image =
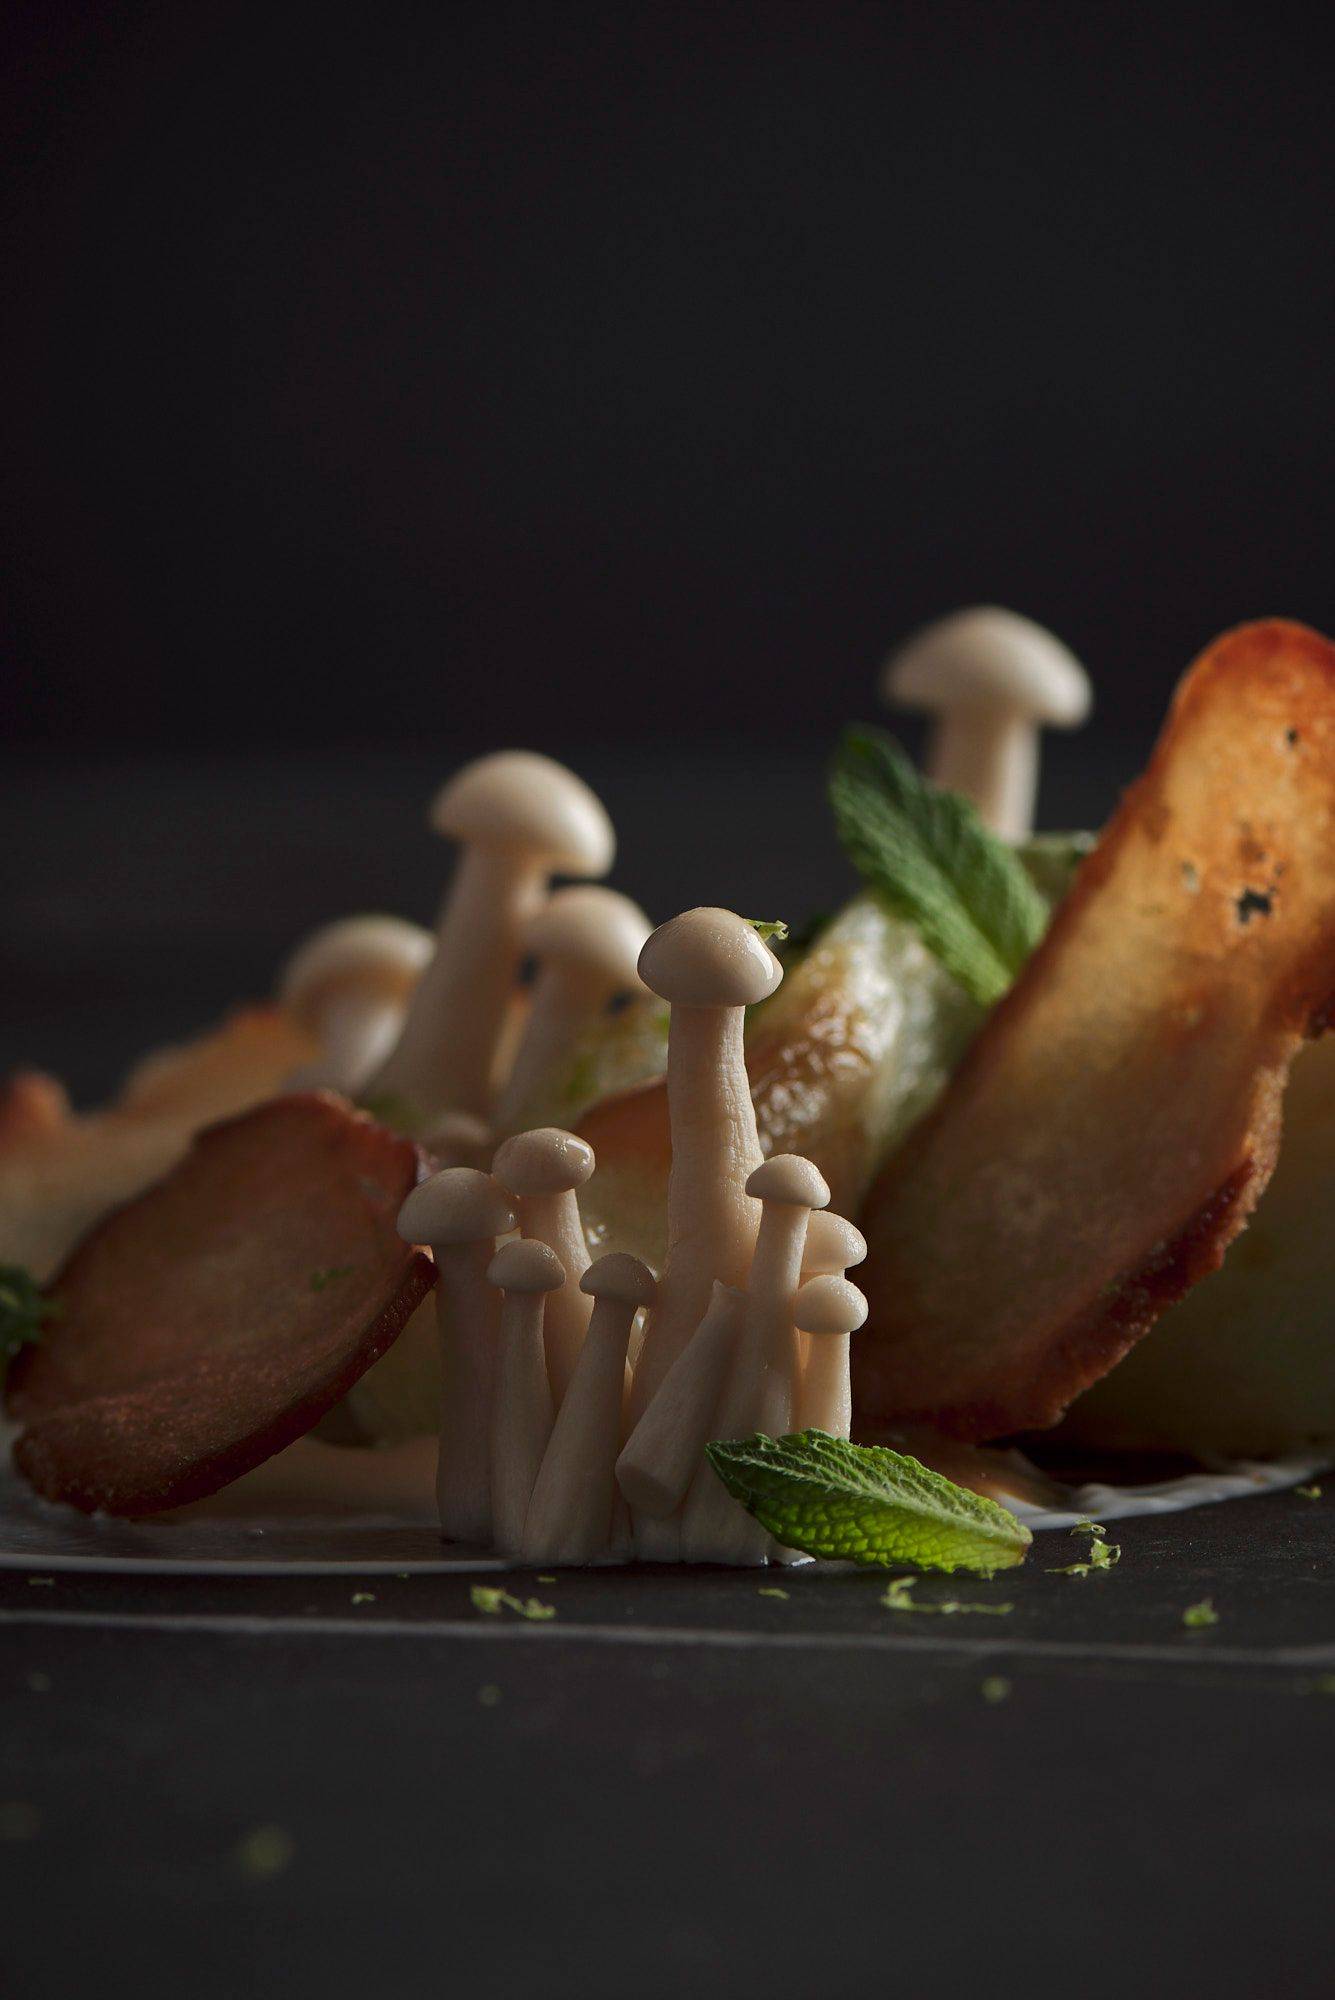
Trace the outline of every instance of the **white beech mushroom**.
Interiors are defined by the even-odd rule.
[[[521,1548],[525,1561],[581,1564],[609,1552],[614,1531],[615,1464],[622,1437],[626,1353],[635,1313],[653,1303],[657,1285],[648,1266],[630,1254],[614,1253],[597,1260],[584,1274],[580,1287],[594,1302],[587,1334],[541,1466],[530,1503]]]
[[[461,1166],[480,1168],[486,1164],[493,1150],[494,1142],[491,1128],[485,1121],[470,1113],[452,1112],[444,1115],[422,1139],[423,1146],[441,1168]]]
[[[667,1250],[656,1306],[648,1317],[633,1384],[632,1420],[637,1422],[706,1312],[714,1281],[744,1285],[759,1224],[759,1207],[745,1192],[746,1179],[762,1159],[744,1056],[744,1010],[773,994],[783,975],[778,961],[751,924],[727,910],[700,906],[671,919],[652,934],[640,954],[639,969],[644,985],[671,1004],[667,1082],[672,1154],[668,1191]],[[679,1553],[679,1523],[642,1515],[635,1525],[637,1552],[646,1559],[675,1560]]]
[[[441,1399],[437,1495],[442,1531],[450,1538],[486,1544],[491,1540],[490,1438],[499,1312],[499,1298],[486,1278],[497,1238],[516,1228],[516,1213],[503,1188],[489,1175],[458,1166],[434,1175],[411,1192],[398,1215],[398,1232],[408,1240],[431,1247],[439,1273],[435,1296],[441,1369]]]
[[[435,830],[462,843],[462,854],[439,915],[435,954],[417,986],[398,1042],[363,1091],[369,1101],[390,1100],[419,1130],[446,1110],[489,1114],[495,1053],[505,1027],[521,956],[520,934],[553,873],[597,877],[611,866],[616,840],[605,810],[584,782],[558,764],[535,753],[511,751],[485,757],[467,766],[437,794],[430,814]]]
[[[829,1274],[842,1277],[848,1269],[865,1261],[868,1251],[867,1239],[850,1221],[828,1210],[813,1212],[809,1220],[801,1276],[803,1282],[814,1276]],[[799,1381],[804,1378],[810,1355],[811,1345],[807,1334],[798,1332],[798,1363]]]
[[[491,1171],[515,1199],[521,1233],[547,1243],[559,1257],[566,1275],[561,1290],[548,1301],[545,1316],[545,1348],[554,1407],[560,1409],[585,1337],[593,1301],[579,1287],[590,1263],[580,1216],[577,1191],[590,1179],[595,1162],[592,1148],[575,1134],[553,1127],[524,1132],[509,1139],[495,1153]]]
[[[679,1507],[698,1468],[733,1357],[746,1305],[746,1293],[716,1281],[704,1318],[667,1373],[616,1462],[617,1483],[628,1502],[644,1514],[662,1519]]]
[[[849,1358],[851,1334],[864,1325],[869,1307],[862,1292],[843,1277],[830,1274],[812,1277],[798,1289],[793,1313],[798,1330],[810,1338],[809,1353],[801,1381],[794,1429],[818,1429],[841,1439],[850,1437],[852,1405]]]
[[[520,932],[523,951],[537,959],[538,970],[528,1014],[510,1074],[495,1111],[497,1133],[514,1131],[536,1089],[575,1048],[580,1037],[618,995],[643,991],[637,969],[638,956],[652,928],[643,911],[628,897],[603,887],[575,886],[556,890],[529,918]]]
[[[315,932],[289,957],[279,977],[279,999],[287,1011],[320,1045],[320,1058],[289,1080],[293,1086],[333,1088],[347,1094],[356,1090],[388,1048],[400,1028],[409,999],[433,953],[434,941],[429,932],[403,919],[386,915],[363,915],[340,920]]]
[[[746,1183],[747,1194],[762,1201],[763,1210],[748,1281],[746,1306],[729,1373],[710,1433],[716,1439],[736,1439],[758,1431],[774,1437],[791,1431],[797,1381],[797,1338],[793,1314],[810,1212],[829,1202],[829,1187],[812,1162],[795,1155],[776,1155],[755,1169]],[[765,1530],[738,1505],[705,1461],[695,1475],[683,1509],[681,1549],[687,1560],[745,1563],[763,1561],[773,1546]]]
[[[961,792],[977,806],[983,819],[1007,840],[1019,841],[1032,831],[1038,772],[1038,734],[1041,726],[1074,727],[1085,720],[1092,700],[1089,679],[1073,654],[1045,627],[998,607],[979,607],[957,612],[922,629],[891,657],[882,673],[882,694],[894,704],[928,711],[936,719],[925,768],[936,783]]]
[[[565,1272],[557,1253],[540,1240],[514,1239],[500,1246],[487,1269],[487,1281],[502,1292],[499,1344],[490,1425],[490,1487],[493,1542],[507,1554],[519,1552],[530,1500],[552,1429],[553,1413],[543,1342],[544,1300],[564,1282]]]

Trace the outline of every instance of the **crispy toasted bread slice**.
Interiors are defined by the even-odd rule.
[[[1284,1081],[1303,1038],[1323,1032],[1335,1001],[1335,647],[1313,631],[1275,620],[1225,634],[1184,678],[1146,774],[1126,796],[1031,962],[974,1043],[942,1100],[877,1179],[862,1218],[871,1248],[863,1282],[872,1310],[854,1349],[855,1400],[864,1421],[921,1418],[961,1438],[982,1439],[1049,1425],[1144,1334],[1165,1307],[1218,1265],[1263,1191],[1276,1162]]]
[[[179,1159],[197,1129],[274,1095],[294,1068],[311,1059],[315,1047],[290,1018],[275,1006],[242,1009],[200,1041],[154,1054],[136,1067],[115,1103],[88,1115],[75,1115],[59,1082],[38,1072],[21,1072],[0,1084],[0,1261],[24,1265],[45,1280],[98,1217],[152,1183]]]
[[[283,1097],[205,1131],[166,1179],[100,1223],[76,1250],[48,1291],[57,1309],[39,1345],[23,1349],[11,1368],[6,1397],[11,1413],[28,1426],[15,1447],[16,1465],[42,1494],[89,1509],[134,1516],[172,1507],[214,1491],[308,1430],[391,1344],[434,1281],[434,1266],[396,1234],[397,1211],[423,1169],[416,1147],[329,1095]]]

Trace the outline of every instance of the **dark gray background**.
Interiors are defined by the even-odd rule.
[[[1222,625],[1274,610],[1332,623],[1332,145],[1329,8],[1221,4],[1149,8],[934,4],[697,5],[83,6],[45,0],[7,9],[6,357],[3,368],[6,629],[0,726],[11,743],[263,745],[676,737],[796,738],[860,708],[884,645],[915,622],[962,602],[998,598],[1051,623],[1088,659],[1115,722],[1143,749],[1174,677]]]

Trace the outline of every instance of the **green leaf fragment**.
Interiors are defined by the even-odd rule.
[[[1314,1501],[1320,1498],[1323,1490],[1319,1484],[1298,1485],[1294,1490],[1300,1496],[1306,1499]]]
[[[785,942],[789,936],[789,928],[786,922],[779,920],[763,920],[747,919],[750,925],[764,941]]]
[[[771,1599],[788,1601],[790,1594],[786,1589],[775,1586],[762,1586],[757,1589],[757,1596]]]
[[[475,1609],[486,1614],[495,1615],[506,1609],[529,1621],[543,1621],[556,1618],[555,1606],[545,1604],[533,1597],[522,1599],[502,1589],[478,1585],[470,1587],[470,1599]]]
[[[30,1272],[21,1265],[0,1265],[0,1375],[22,1346],[39,1343],[43,1326],[59,1315],[59,1303],[45,1296]]]
[[[1012,1691],[1012,1682],[1004,1676],[988,1676],[981,1684],[980,1691],[985,1702],[995,1705],[1008,1699]]]
[[[310,1289],[314,1292],[321,1292],[330,1285],[352,1274],[355,1267],[351,1265],[350,1266],[317,1268],[310,1274]]]
[[[367,1591],[353,1592],[350,1600],[353,1605],[357,1605],[376,1602],[376,1597],[374,1593]]]
[[[941,1615],[977,1614],[992,1615],[1008,1615],[1015,1609],[1011,1602],[992,1604],[949,1599],[928,1603],[921,1603],[914,1600],[911,1594],[918,1579],[912,1574],[890,1580],[879,1602],[887,1609],[904,1612]]]
[[[846,730],[831,766],[830,797],[839,837],[851,862],[891,913],[912,924],[941,964],[980,1005],[990,1006],[1002,996],[1043,936],[1049,906],[1017,853],[984,826],[974,807],[960,795],[934,786],[919,773],[889,735],[868,726]]]
[[[1214,1608],[1212,1600],[1208,1597],[1185,1608],[1182,1614],[1182,1624],[1189,1629],[1201,1629],[1211,1627],[1219,1623],[1219,1615]]]
[[[985,1576],[1022,1562],[1032,1539],[1029,1529],[996,1502],[965,1490],[906,1455],[885,1447],[856,1445],[813,1429],[775,1439],[758,1434],[747,1439],[707,1444],[708,1459],[730,1493],[785,1546],[817,1556],[888,1568],[907,1561],[921,1568],[950,1572],[961,1567]]]
[[[1048,1573],[1067,1575],[1082,1578],[1099,1571],[1105,1571],[1120,1561],[1121,1546],[1106,1542],[1106,1528],[1086,1519],[1075,1524],[1070,1531],[1072,1535],[1087,1534],[1091,1539],[1085,1560],[1064,1566],[1051,1568]]]

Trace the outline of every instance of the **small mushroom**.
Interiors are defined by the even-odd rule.
[[[450,1111],[421,1140],[424,1148],[442,1168],[461,1166],[480,1168],[488,1161],[494,1148],[493,1134],[487,1122],[470,1113]]]
[[[620,1490],[632,1507],[649,1516],[665,1519],[680,1505],[697,1471],[734,1353],[746,1306],[746,1293],[715,1281],[708,1307],[699,1326],[668,1372],[617,1461],[616,1474]]]
[[[495,1122],[498,1133],[515,1130],[535,1092],[576,1046],[580,1037],[617,996],[643,990],[637,970],[638,955],[652,929],[643,911],[626,896],[602,887],[576,886],[556,890],[529,918],[520,933],[523,951],[535,957],[539,965],[530,1008],[508,1080],[497,1104]]]
[[[438,1269],[436,1304],[441,1369],[441,1402],[437,1494],[442,1531],[450,1538],[487,1545],[491,1538],[490,1443],[499,1303],[487,1277],[497,1238],[516,1228],[516,1213],[503,1188],[491,1176],[465,1168],[452,1168],[434,1175],[412,1191],[399,1212],[398,1230],[409,1241],[430,1246]]]
[[[856,1226],[828,1209],[810,1214],[803,1256],[802,1279],[829,1274],[841,1276],[849,1269],[863,1263],[868,1253],[867,1239]]]
[[[554,1425],[529,1506],[522,1546],[525,1561],[583,1564],[609,1551],[614,1531],[615,1465],[622,1434],[626,1352],[635,1313],[653,1303],[657,1285],[649,1267],[633,1256],[614,1252],[591,1265],[581,1280],[581,1288],[594,1302],[586,1338]]]
[[[320,1046],[320,1059],[290,1080],[303,1087],[329,1087],[348,1094],[356,1090],[387,1050],[402,1022],[409,998],[431,958],[435,943],[430,933],[407,921],[386,914],[347,917],[320,929],[298,947],[280,973],[279,998],[286,1009]]]
[[[852,1408],[850,1372],[850,1336],[865,1323],[869,1306],[861,1290],[842,1277],[830,1274],[813,1277],[799,1288],[793,1314],[798,1331],[811,1338],[809,1357],[800,1383],[796,1429],[815,1429],[843,1439],[850,1437]]]
[[[764,1204],[748,1284],[747,1303],[729,1374],[710,1432],[717,1439],[741,1438],[758,1431],[776,1437],[792,1429],[797,1373],[797,1340],[793,1315],[810,1212],[829,1203],[829,1186],[811,1162],[795,1155],[775,1155],[749,1176],[745,1191]],[[743,1563],[763,1561],[774,1547],[766,1531],[734,1501],[706,1461],[695,1474],[684,1508],[681,1544],[686,1559]]]
[[[577,1191],[588,1181],[596,1165],[592,1147],[572,1133],[553,1127],[524,1132],[509,1139],[495,1153],[491,1171],[515,1199],[522,1235],[547,1243],[560,1258],[565,1275],[561,1290],[547,1302],[544,1337],[553,1405],[560,1410],[585,1338],[593,1301],[579,1287],[590,1263],[580,1216]]]
[[[1091,702],[1090,681],[1077,660],[1053,634],[1030,620],[998,607],[980,607],[957,612],[917,632],[887,663],[881,680],[884,697],[899,706],[928,710],[936,719],[926,765],[931,779],[972,799],[986,823],[1009,841],[1023,840],[1032,830],[1038,771],[1038,734],[1041,726],[1075,727],[1087,718]]]
[[[462,1110],[486,1117],[491,1108],[494,1061],[520,963],[522,926],[539,903],[552,873],[597,877],[610,867],[616,847],[612,827],[601,804],[583,782],[550,758],[513,750],[486,757],[466,767],[436,795],[431,814],[434,829],[463,843],[461,859],[439,915],[435,953],[414,994],[399,1040],[363,1092],[370,1099],[397,1100],[420,1130],[446,1110]]]
[[[703,1317],[716,1279],[733,1286],[744,1284],[755,1244],[760,1210],[746,1192],[746,1179],[762,1159],[744,1056],[744,1009],[772,995],[783,975],[779,963],[752,925],[725,909],[693,908],[659,927],[646,942],[638,961],[641,980],[671,1006],[667,1078],[672,1160],[668,1191],[667,1252],[656,1305],[649,1315],[633,1384],[632,1421],[638,1421]],[[635,1524],[637,1553],[649,1559],[676,1560],[680,1548],[677,1523],[643,1515]]]
[[[527,1512],[554,1420],[543,1342],[544,1300],[565,1282],[565,1271],[555,1251],[541,1241],[518,1239],[504,1243],[487,1266],[487,1281],[502,1292],[498,1359],[491,1414],[490,1451],[492,1539],[506,1553],[517,1553],[521,1545]]]

